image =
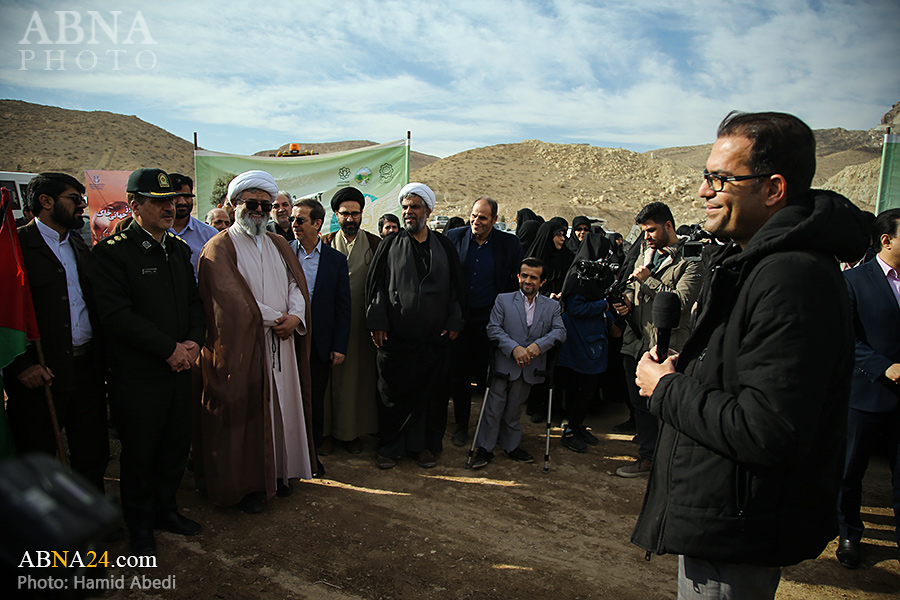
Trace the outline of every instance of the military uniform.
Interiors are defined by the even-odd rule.
[[[130,530],[151,529],[154,516],[176,510],[175,495],[184,472],[191,441],[191,371],[173,372],[167,362],[179,342],[191,340],[202,346],[205,333],[204,316],[191,266],[189,245],[167,232],[161,245],[135,221],[126,230],[102,240],[94,248],[95,290],[102,322],[108,334],[108,350],[115,415],[122,443],[121,466],[121,496],[125,520]]]

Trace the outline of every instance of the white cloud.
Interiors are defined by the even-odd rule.
[[[648,0],[598,2],[501,0],[483,3],[422,0],[414,4],[396,1],[265,3],[254,5],[202,2],[158,2],[140,9],[156,44],[147,46],[100,44],[88,48],[99,56],[108,49],[126,49],[130,60],[141,48],[153,52],[158,66],[145,72],[127,61],[119,72],[103,64],[91,71],[44,69],[38,51],[66,49],[70,57],[89,47],[18,45],[35,10],[56,38],[56,10],[72,10],[64,2],[12,3],[0,11],[0,94],[26,94],[32,100],[135,114],[187,138],[192,130],[217,128],[242,132],[223,152],[248,152],[246,131],[258,131],[249,138],[273,148],[289,140],[396,139],[412,129],[414,149],[444,155],[471,147],[538,137],[550,141],[576,141],[639,148],[709,142],[719,120],[731,109],[793,111],[815,127],[869,128],[900,97],[900,80],[892,66],[900,52],[900,37],[891,29],[900,15],[895,1],[769,0],[763,2],[691,0],[662,4]],[[101,1],[87,10],[121,10],[120,21],[130,25],[136,10]],[[33,49],[39,57],[28,70],[20,70],[22,49]]]

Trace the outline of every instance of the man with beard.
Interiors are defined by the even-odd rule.
[[[190,247],[167,230],[173,226],[175,192],[165,171],[146,167],[130,174],[127,185],[127,197],[134,219],[128,228],[97,243],[93,250],[96,298],[107,341],[114,412],[122,445],[120,490],[124,520],[130,532],[131,554],[152,556],[157,548],[152,529],[162,529],[187,536],[201,532],[201,525],[178,514],[176,496],[187,461],[191,436],[191,370],[203,342],[205,322],[190,261]]]
[[[263,499],[292,494],[289,478],[310,479],[317,465],[312,436],[309,361],[310,338],[307,334],[308,297],[306,280],[295,253],[281,236],[265,231],[266,220],[278,188],[271,174],[256,170],[240,174],[228,184],[228,199],[235,207],[235,223],[222,235],[218,235],[202,249],[199,268],[200,295],[209,320],[206,341],[200,358],[204,386],[200,414],[200,468],[210,502],[222,506],[237,504],[239,509],[248,514],[261,512]]]
[[[623,297],[625,304],[613,304],[616,311],[623,316],[630,314],[640,333],[638,334],[628,325],[623,332],[621,351],[629,396],[628,400],[634,413],[638,451],[638,459],[616,469],[616,475],[628,478],[647,476],[654,457],[658,428],[658,419],[647,410],[646,404],[641,398],[633,377],[640,357],[656,344],[657,330],[652,320],[654,299],[660,292],[674,292],[678,297],[681,309],[678,327],[671,331],[670,349],[680,350],[689,333],[691,311],[700,291],[701,275],[699,262],[685,260],[683,253],[685,239],[679,239],[675,232],[675,223],[670,208],[662,202],[652,202],[641,209],[634,220],[643,233],[644,243]]]
[[[389,234],[399,231],[400,227],[400,222],[398,217],[392,213],[386,213],[379,218],[378,225],[378,230],[381,237],[385,237]]]
[[[543,282],[543,262],[530,256],[521,261],[518,277],[519,291],[499,294],[493,306],[487,328],[487,338],[498,344],[495,354],[495,369],[498,374],[504,374],[505,378],[497,377],[491,382],[476,442],[478,449],[472,464],[473,469],[484,467],[494,459],[493,449],[498,443],[510,459],[524,463],[533,463],[533,457],[519,446],[521,439],[520,417],[522,404],[527,400],[532,385],[545,379],[535,373],[546,368],[547,352],[555,345],[565,341],[567,335],[559,302],[537,293]]]
[[[280,235],[289,242],[295,239],[294,233],[291,224],[290,219],[292,207],[292,198],[290,193],[282,190],[278,192],[274,202],[270,213],[271,219],[266,225],[266,229],[271,232]]]
[[[404,230],[383,240],[376,253],[367,279],[366,294],[366,325],[377,348],[378,388],[381,399],[379,418],[381,436],[378,444],[376,463],[380,469],[394,468],[397,459],[408,453],[415,455],[419,465],[427,469],[436,465],[435,454],[442,450],[441,440],[446,426],[446,406],[437,390],[446,384],[446,355],[449,342],[456,338],[463,325],[465,298],[464,281],[458,255],[452,243],[443,234],[430,231],[426,223],[435,206],[435,195],[429,187],[420,183],[411,183],[400,190],[399,198],[403,213]]]
[[[335,428],[325,422],[325,433],[320,449],[322,456],[331,453],[333,446],[333,436],[344,442],[348,451],[353,454],[362,452],[361,434],[372,434],[378,430],[378,415],[375,395],[376,385],[375,350],[365,326],[365,307],[366,279],[369,267],[381,238],[360,228],[366,198],[357,188],[345,187],[337,191],[331,199],[331,207],[336,216],[341,230],[324,235],[321,242],[336,249],[347,257],[350,284],[351,302],[350,336],[345,359],[342,364],[333,366],[330,388],[330,401]],[[327,391],[325,405],[329,403]]]
[[[169,174],[171,183],[177,194],[174,198],[175,202],[175,218],[173,226],[168,230],[187,243],[191,250],[191,262],[194,272],[195,280],[197,277],[197,266],[202,248],[208,240],[218,233],[218,230],[195,218],[191,215],[194,200],[193,187],[193,182],[190,177],[175,173]]]
[[[39,452],[56,455],[57,447],[49,410],[44,394],[44,384],[51,386],[54,407],[60,427],[65,430],[69,445],[72,467],[102,493],[104,487],[103,478],[109,457],[103,360],[99,342],[100,322],[92,287],[91,252],[79,233],[84,224],[85,188],[76,178],[60,173],[41,173],[29,182],[26,199],[36,219],[17,229],[45,357],[46,368],[41,366],[33,343],[4,370],[6,391],[9,397],[6,411],[18,453]]]

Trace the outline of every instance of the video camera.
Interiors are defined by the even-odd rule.
[[[691,230],[687,240],[682,247],[682,256],[685,261],[692,262],[701,262],[703,250],[706,245],[702,240],[714,240],[713,236],[704,230],[700,224],[692,224],[690,227]]]

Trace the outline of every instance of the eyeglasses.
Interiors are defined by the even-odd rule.
[[[589,232],[591,228],[587,227],[579,227],[574,230],[576,232]]]
[[[703,176],[710,190],[714,192],[719,192],[723,191],[725,183],[730,181],[734,182],[760,178],[770,177],[773,173],[765,174],[734,176],[725,176],[713,173],[710,173],[704,169]]]
[[[554,237],[566,237],[566,232],[563,230],[561,230],[554,234]]]
[[[310,221],[310,219],[305,217],[299,217],[292,216],[288,217],[288,219],[290,223],[292,223],[296,222],[300,225],[302,225]]]
[[[87,206],[87,198],[81,195],[75,194],[70,195],[62,195],[58,198],[64,198],[69,200],[75,204],[76,206],[83,203]]]
[[[340,211],[337,213],[340,217],[345,218],[351,218],[356,219],[360,217],[362,213],[361,211]]]
[[[237,200],[236,203],[238,205],[242,204],[246,205],[249,210],[255,211],[261,208],[265,212],[271,211],[272,205],[270,202],[261,202],[253,200]]]

